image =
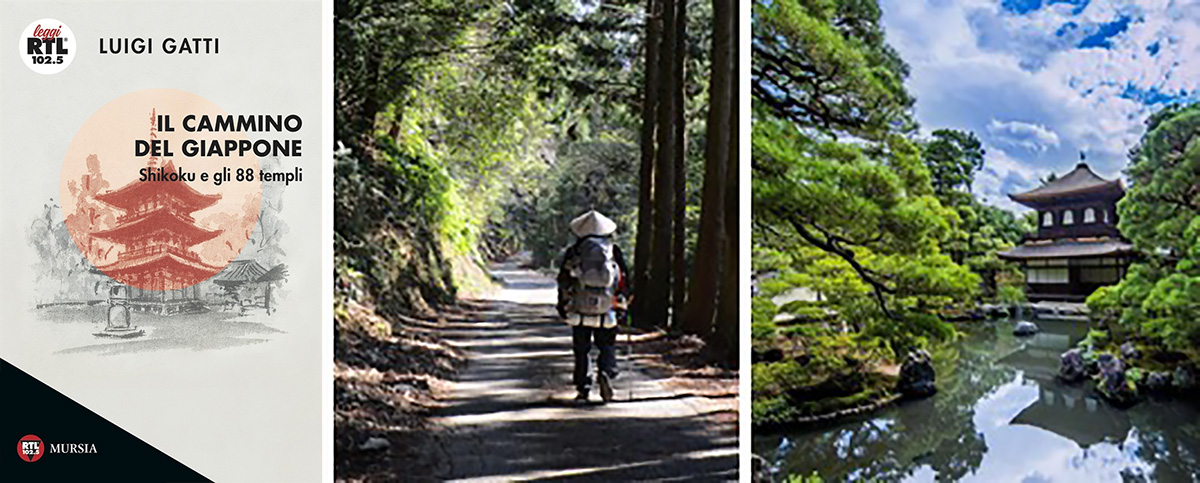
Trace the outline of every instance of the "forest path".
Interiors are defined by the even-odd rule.
[[[570,329],[554,314],[555,286],[553,279],[510,262],[492,266],[492,275],[501,281],[504,289],[485,299],[491,313],[477,321],[452,322],[442,333],[448,342],[465,352],[468,362],[451,391],[447,406],[437,413],[442,466],[436,473],[440,479],[463,481],[501,481],[546,479],[623,481],[652,479],[737,480],[737,428],[715,422],[719,407],[689,393],[671,388],[660,375],[626,356],[625,336],[618,341],[620,375],[614,380],[616,401],[601,405],[596,387],[588,404],[574,402]]]

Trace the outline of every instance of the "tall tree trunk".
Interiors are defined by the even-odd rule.
[[[641,140],[641,150],[637,230],[632,279],[633,288],[639,292],[647,287],[650,255],[653,241],[653,178],[656,150],[655,141],[656,117],[658,102],[658,64],[661,14],[657,11],[661,8],[661,1],[647,0],[644,77],[643,94]],[[632,309],[634,321],[640,326],[642,321],[647,320],[645,308],[649,305],[643,302],[647,298],[635,297]]]
[[[658,126],[657,135],[659,141],[655,171],[655,184],[654,241],[648,285],[642,293],[649,297],[647,311],[647,323],[654,326],[666,327],[671,285],[672,226],[674,209],[674,172],[673,165],[676,145],[672,142],[672,137],[676,106],[673,91],[672,63],[668,62],[658,62],[662,70],[659,86]],[[674,17],[676,12],[675,0],[662,0],[662,39],[660,59],[669,59],[675,54],[676,42]]]
[[[740,290],[741,274],[739,270],[740,251],[739,152],[738,134],[739,128],[738,71],[738,39],[737,4],[732,0],[714,0],[714,17],[720,18],[723,11],[728,19],[729,38],[728,47],[730,53],[727,70],[730,81],[727,88],[730,96],[729,127],[729,137],[726,172],[725,215],[725,242],[719,299],[716,317],[715,335],[712,339],[717,353],[724,354],[726,360],[736,365],[739,359],[739,319],[741,311]]]
[[[700,226],[693,270],[682,329],[685,333],[695,334],[708,339],[712,331],[722,269],[722,252],[725,247],[726,187],[730,137],[731,84],[729,22],[723,9],[727,0],[714,0],[714,30],[712,42],[709,107],[706,122],[705,171],[702,199]]]
[[[675,105],[674,116],[674,178],[675,184],[673,246],[672,252],[673,262],[673,283],[672,287],[671,324],[674,328],[680,327],[683,321],[687,281],[685,252],[686,238],[685,226],[687,201],[686,196],[686,133],[687,129],[685,95],[686,86],[685,61],[687,46],[686,28],[687,18],[687,0],[677,0],[677,13],[675,17],[675,41],[676,47],[673,62],[672,85]]]

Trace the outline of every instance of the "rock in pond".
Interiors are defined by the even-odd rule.
[[[1039,327],[1035,324],[1031,322],[1027,321],[1020,321],[1017,325],[1013,331],[1014,335],[1021,336],[1026,336],[1033,335],[1039,332]]]
[[[1125,342],[1120,346],[1120,350],[1121,356],[1124,360],[1133,360],[1138,358],[1141,352],[1136,348],[1132,342]]]
[[[904,362],[901,367],[896,388],[904,397],[916,398],[926,397],[936,392],[935,380],[936,376],[929,353],[923,350],[917,350],[908,353]]]
[[[1094,351],[1089,348],[1084,350],[1082,354],[1085,364],[1085,371],[1088,376],[1095,376],[1099,374],[1099,366],[1098,357]]]
[[[1138,396],[1136,389],[1132,383],[1127,379],[1125,374],[1126,366],[1122,360],[1110,354],[1101,354],[1098,359],[1099,371],[1099,382],[1097,389],[1109,402],[1118,407],[1128,407],[1137,402]]]
[[[1161,371],[1152,371],[1146,375],[1142,383],[1142,387],[1149,393],[1163,393],[1170,389],[1172,380],[1172,376],[1169,372]]]
[[[1084,379],[1086,376],[1087,369],[1081,349],[1076,348],[1067,351],[1060,356],[1060,365],[1058,377],[1065,382],[1078,382]]]
[[[1182,366],[1176,368],[1174,372],[1174,378],[1173,382],[1176,389],[1182,392],[1188,392],[1197,390],[1196,374],[1190,369]]]

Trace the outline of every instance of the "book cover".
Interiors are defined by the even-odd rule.
[[[0,378],[6,396],[3,439],[18,443],[18,456],[4,458],[4,473],[34,477],[108,474],[111,470],[153,479],[247,481],[311,479],[321,471],[322,342],[322,151],[321,5],[319,1],[257,2],[0,2],[0,93],[0,301],[5,310],[0,320]]]

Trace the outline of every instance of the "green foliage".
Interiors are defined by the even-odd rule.
[[[974,133],[948,129],[940,129],[932,132],[932,139],[923,144],[922,157],[931,173],[933,188],[940,194],[945,194],[962,189],[969,189],[975,172],[982,168],[985,153],[980,142]]]
[[[773,302],[768,298],[762,297],[752,297],[751,302],[752,324],[768,324],[772,322],[777,313],[777,308]]]
[[[1008,285],[1002,285],[998,287],[996,298],[998,302],[1008,305],[1023,303],[1027,301],[1024,289],[1020,286]]]
[[[819,474],[815,471],[806,476],[801,474],[794,474],[788,475],[788,483],[823,483],[823,480]]]
[[[1116,319],[1120,317],[1122,308],[1121,299],[1121,292],[1114,286],[1103,286],[1094,291],[1086,300],[1086,304],[1093,315],[1105,319]]]
[[[506,212],[504,225],[521,227],[520,235],[524,246],[532,251],[535,263],[545,266],[556,260],[574,238],[568,226],[571,219],[590,209],[602,212],[618,223],[617,243],[630,255],[636,233],[638,152],[635,145],[613,140],[570,143],[561,148],[555,165],[544,173],[538,184],[528,188],[528,192],[518,192],[518,186],[512,189],[513,202],[504,208]]]
[[[892,354],[885,344],[871,336],[838,332],[821,324],[803,324],[782,329],[792,348],[781,362],[754,364],[751,375],[753,420],[756,425],[786,423],[800,418],[863,405],[888,396],[894,380],[875,371],[876,366],[891,358]]]
[[[1200,346],[1200,191],[1195,190],[1200,184],[1200,106],[1170,106],[1153,115],[1147,122],[1148,130],[1137,147],[1132,150],[1129,169],[1130,185],[1126,195],[1118,204],[1119,228],[1133,243],[1143,258],[1131,266],[1119,285],[1097,291],[1086,301],[1093,312],[1117,323],[1123,330],[1159,341],[1174,350],[1185,351]]]
[[[640,115],[644,71],[642,2],[603,3],[599,8],[583,8],[555,19],[564,40],[548,51],[544,68],[549,73],[538,86],[549,118],[559,131],[539,147],[540,165],[511,180],[487,224],[489,255],[498,256],[520,249],[530,249],[536,266],[552,265],[573,239],[567,225],[572,218],[593,208],[618,221],[618,240],[632,268],[636,234]],[[699,222],[699,190],[702,185],[712,9],[708,2],[689,3],[685,69],[687,149],[685,156],[685,176],[687,180],[685,223],[687,238],[685,258],[690,261]]]
[[[1108,332],[1100,330],[1090,330],[1084,339],[1083,339],[1076,345],[1090,352],[1101,349],[1108,345],[1110,341],[1110,337]]]
[[[877,369],[905,351],[955,337],[956,331],[939,316],[949,310],[961,310],[975,300],[982,280],[967,263],[990,269],[996,262],[987,258],[992,249],[1021,234],[1012,216],[984,207],[962,191],[983,159],[980,144],[970,133],[938,131],[928,143],[913,140],[912,99],[903,87],[908,68],[885,40],[877,1],[754,1],[752,80],[754,121],[751,136],[754,271],[776,274],[759,285],[763,296],[773,296],[799,286],[821,295],[821,302],[789,303],[779,311],[818,321],[780,329],[790,359],[772,364],[755,364],[752,377],[755,424],[774,422],[864,404],[890,395],[890,383]],[[963,228],[969,220],[980,234],[976,240]]]
[[[957,219],[954,212],[942,206],[932,194],[926,170],[906,149],[912,146],[898,137],[890,140],[891,153],[873,153],[860,147],[837,143],[817,143],[786,127],[786,123],[767,120],[755,123],[753,139],[755,170],[763,174],[753,179],[756,238],[761,246],[790,254],[777,283],[789,283],[825,294],[838,312],[862,326],[887,317],[881,307],[864,307],[861,302],[875,290],[872,280],[887,288],[882,297],[894,310],[916,317],[955,302],[967,301],[978,289],[979,277],[940,252],[939,243]],[[764,294],[776,293],[782,289],[763,283]],[[921,326],[921,320],[905,320],[900,327]],[[856,270],[850,259],[863,268]]]
[[[835,334],[834,330],[823,324],[801,324],[797,325],[789,326],[782,332],[789,337],[802,340],[816,340],[816,338],[823,336],[831,336]]]
[[[752,340],[769,340],[774,338],[778,330],[776,326],[773,322],[753,322],[751,325],[751,330]]]
[[[389,104],[412,92],[427,64],[444,53],[456,50],[468,41],[468,30],[486,10],[487,2],[475,1],[420,0],[407,2],[396,2],[384,0],[339,0],[334,4],[335,108],[335,138],[352,145],[372,141],[375,116]]]
[[[754,349],[764,351],[768,350],[775,344],[778,328],[774,321],[777,311],[775,304],[769,298],[761,297],[752,297],[751,304],[752,321],[751,326],[751,344]]]
[[[835,411],[862,406],[889,396],[894,380],[880,374],[862,371],[859,366],[849,367],[844,364],[836,368],[822,367],[820,363],[801,364],[796,359],[775,363],[755,364],[752,368],[752,420],[756,426],[784,424],[806,417],[828,414]],[[830,357],[830,361],[839,359]]]
[[[610,206],[622,226],[633,227],[628,194],[637,188],[632,166],[640,76],[641,4],[606,4],[604,8],[590,8],[564,0],[485,2],[342,0],[335,2],[335,138],[346,146],[337,157],[335,179],[337,254],[340,264],[364,274],[372,293],[395,300],[406,310],[454,296],[449,266],[452,260],[513,253],[541,237],[542,245],[561,244],[566,220],[590,206]],[[563,182],[605,197],[584,203]],[[712,19],[709,9],[697,8],[696,22]],[[586,183],[599,176],[605,180],[600,187]],[[706,51],[692,57],[698,63],[706,62]]]
[[[755,103],[770,110],[772,116],[827,133],[843,132],[871,139],[900,123],[905,131],[913,127],[908,112],[913,102],[902,84],[909,70],[895,50],[886,44],[881,23],[881,10],[876,1],[849,1],[755,0],[752,7],[752,87]],[[819,90],[809,87],[821,85]]]
[[[758,364],[754,366],[752,374],[752,391],[759,393],[781,393],[786,387],[801,386],[808,384],[815,372],[806,368],[795,360],[788,360],[779,362]]]
[[[1145,371],[1137,367],[1131,367],[1125,372],[1125,376],[1130,384],[1135,386],[1141,382],[1146,375]]]
[[[801,321],[811,322],[829,319],[831,314],[824,304],[805,301],[794,301],[785,304],[780,308],[780,312],[787,313],[794,316]]]
[[[1021,222],[1009,211],[983,204],[969,192],[976,171],[981,168],[985,152],[974,133],[947,129],[934,131],[931,139],[924,142],[922,148],[923,158],[932,175],[932,183],[937,197],[942,204],[952,208],[957,215],[957,221],[941,242],[941,247],[956,263],[965,264],[985,281],[985,292],[990,295],[996,290],[995,281],[998,276],[1011,277],[1020,272],[1017,266],[999,259],[995,254],[1021,242],[1022,237],[1031,227]]]
[[[911,314],[903,324],[898,324],[886,319],[874,319],[862,330],[862,335],[877,341],[883,347],[887,349],[888,354],[901,356],[911,350],[928,348],[932,341],[946,340],[954,337],[955,333],[953,326],[934,314],[918,314]]]
[[[335,243],[335,265],[343,285],[353,284],[376,296],[384,310],[410,311],[434,303],[448,302],[456,294],[437,231],[438,221],[445,217],[446,203],[443,190],[449,180],[444,171],[419,152],[405,151],[397,143],[385,142],[378,153],[380,161],[366,161],[353,156],[346,150],[335,155]]]

